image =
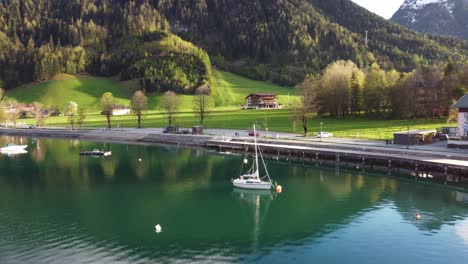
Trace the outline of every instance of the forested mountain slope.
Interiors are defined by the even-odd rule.
[[[149,1],[100,0],[0,0],[0,87],[11,88],[25,82],[46,80],[59,73],[67,73],[71,74],[86,72],[96,75],[121,75],[123,79],[142,78],[142,85],[148,90],[159,90],[170,89],[185,93],[192,93],[197,87],[208,84],[210,77],[210,62],[206,52],[170,33],[167,21]]]
[[[351,59],[361,66],[367,65],[375,61],[387,68],[409,71],[422,64],[432,64],[442,62],[466,60],[468,56],[468,43],[460,41],[418,34],[375,15],[348,0],[252,0],[248,1],[228,0],[158,0],[158,8],[168,19],[174,32],[187,39],[200,45],[212,54],[221,54],[229,62],[226,67],[262,79],[270,79],[282,83],[294,83],[303,72],[317,72],[333,61],[341,59]],[[369,33],[368,48],[365,43],[365,30]]]
[[[376,62],[384,68],[408,71],[422,65],[464,61],[468,59],[468,42],[418,34],[379,17],[347,0],[114,0],[2,0],[0,4],[0,82],[0,86],[10,88],[32,80],[45,80],[58,73],[64,72],[72,74],[85,71],[95,75],[121,75],[123,79],[142,78],[142,87],[156,91],[170,89],[185,93],[191,93],[199,86],[210,85],[210,60],[205,50],[210,54],[213,62],[217,66],[255,79],[268,80],[281,84],[292,85],[302,81],[306,73],[319,72],[332,62],[341,59],[355,61],[360,68]],[[369,37],[367,46],[365,39],[365,30]]]

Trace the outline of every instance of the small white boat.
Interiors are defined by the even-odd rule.
[[[239,178],[231,180],[234,187],[246,189],[266,190],[270,190],[273,185],[271,180],[262,155],[258,147],[256,137],[254,137],[255,161],[250,169],[244,174],[239,176]],[[259,167],[259,154],[266,174],[264,177],[260,178]],[[255,124],[254,126],[254,134],[256,133]],[[244,160],[244,164],[248,162],[247,160]],[[268,180],[263,180],[266,178]]]
[[[83,156],[108,156],[112,155],[112,152],[110,151],[106,151],[94,149],[95,150],[89,151],[84,151],[80,152],[80,155]]]
[[[0,152],[5,153],[22,153],[26,152],[27,145],[17,145],[12,143],[8,143],[10,144],[7,144],[3,147],[0,148]]]

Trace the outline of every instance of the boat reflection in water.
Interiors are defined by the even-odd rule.
[[[239,199],[245,203],[253,213],[253,220],[252,224],[253,228],[252,239],[252,249],[257,249],[259,246],[259,241],[261,233],[261,224],[268,212],[269,207],[271,202],[274,198],[275,194],[268,190],[258,190],[244,189],[234,188],[233,193],[239,197]]]

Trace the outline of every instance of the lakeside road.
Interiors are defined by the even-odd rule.
[[[348,156],[385,161],[383,160],[403,161],[407,163],[424,164],[441,168],[448,166],[457,170],[455,174],[468,175],[468,152],[464,150],[447,148],[446,143],[423,146],[412,146],[388,145],[382,141],[355,139],[328,138],[326,139],[308,138],[295,134],[262,131],[258,141],[265,149],[291,152],[324,153],[322,154]],[[220,129],[206,129],[204,135],[179,134],[164,134],[162,128],[148,128],[140,129],[132,128],[92,129],[74,130],[63,128],[29,129],[0,128],[0,135],[6,135],[36,137],[69,138],[91,141],[142,144],[174,144],[219,149],[247,149],[253,142],[253,137],[248,136],[248,131]]]

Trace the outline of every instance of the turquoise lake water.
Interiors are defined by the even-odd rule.
[[[97,143],[65,140],[0,137],[0,143],[12,142],[28,144],[28,153],[16,156],[0,155],[0,263],[234,263],[466,263],[468,259],[468,193],[450,190],[437,185],[425,184],[369,173],[344,171],[334,168],[325,168],[273,161],[267,163],[273,179],[283,186],[282,194],[233,189],[229,180],[237,176],[244,157],[174,146],[153,146]],[[78,156],[80,151],[95,148],[112,150],[112,156],[100,158]],[[161,225],[163,232],[155,233],[155,224]],[[418,210],[423,218],[416,220],[415,215]]]

